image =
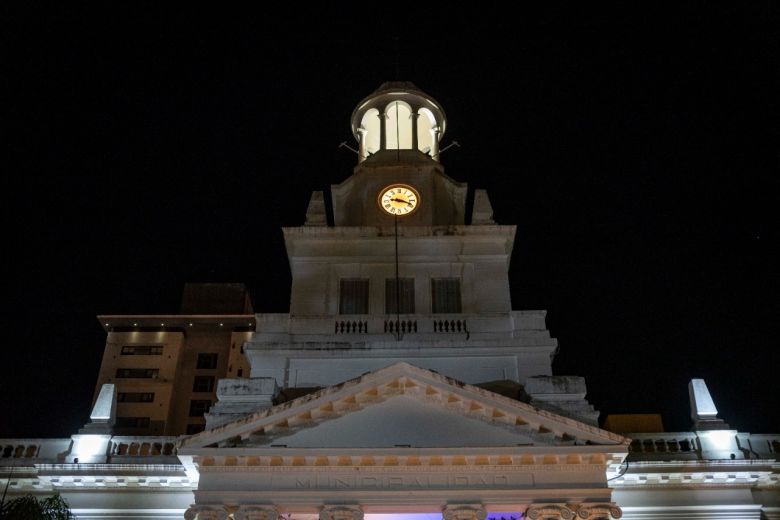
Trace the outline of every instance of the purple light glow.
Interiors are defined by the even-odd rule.
[[[365,515],[365,520],[442,520],[442,513],[407,513],[385,514],[374,514],[370,513]],[[523,520],[524,514],[517,512],[489,512],[486,520]]]

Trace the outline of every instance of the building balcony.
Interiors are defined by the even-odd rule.
[[[262,314],[257,316],[258,329],[251,343],[307,342],[327,340],[339,342],[369,341],[373,342],[390,341],[402,336],[419,341],[435,341],[455,339],[460,341],[521,338],[528,340],[536,339],[550,341],[550,337],[544,322],[545,311],[514,311],[506,313],[483,314],[463,313],[444,314],[440,313],[387,315],[348,315],[292,316],[288,314]]]

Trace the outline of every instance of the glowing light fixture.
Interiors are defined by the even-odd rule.
[[[721,450],[729,449],[733,443],[734,434],[727,430],[715,430],[704,433],[700,431],[699,435],[707,436],[710,440],[714,449]]]
[[[84,435],[79,437],[75,443],[72,452],[82,457],[87,457],[100,455],[105,452],[106,446],[104,436],[100,435]]]

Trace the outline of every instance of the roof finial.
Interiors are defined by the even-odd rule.
[[[394,60],[395,70],[395,76],[396,80],[400,80],[401,76],[400,75],[400,39],[398,34],[394,34],[395,52]]]
[[[697,431],[702,430],[726,430],[730,427],[717,417],[718,412],[704,380],[702,379],[691,379],[688,386],[691,411],[691,417],[694,422],[693,429]]]

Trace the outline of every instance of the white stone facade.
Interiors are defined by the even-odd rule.
[[[437,147],[447,125],[442,107],[411,84],[388,83],[358,105],[351,120],[359,146],[359,163],[353,175],[332,188],[335,227],[327,226],[323,193],[314,192],[302,227],[283,229],[292,275],[291,308],[287,314],[256,314],[252,337],[229,358],[236,363],[245,355],[251,364],[251,378],[222,379],[217,388],[218,403],[207,413],[205,432],[178,437],[120,437],[111,434],[116,412],[115,389],[105,387],[89,425],[68,439],[0,439],[0,483],[9,496],[63,494],[79,518],[128,519],[173,518],[192,520],[382,520],[424,517],[428,520],[564,519],[780,518],[780,435],[741,434],[721,421],[702,380],[691,385],[694,432],[618,435],[595,427],[598,414],[587,401],[584,378],[552,375],[552,359],[559,346],[545,326],[545,311],[512,311],[507,272],[514,245],[515,227],[495,224],[487,193],[477,189],[470,226],[465,224],[466,185],[445,176]],[[415,185],[421,206],[403,220],[384,213],[375,201],[377,193],[392,183]],[[401,278],[413,280],[413,312],[388,312],[386,288]],[[457,280],[458,310],[444,313],[434,305],[433,284],[436,279]],[[341,292],[343,279],[360,280],[365,313],[343,314]],[[497,382],[516,385],[523,393],[512,399],[477,386]],[[401,110],[410,115],[401,136]]]

